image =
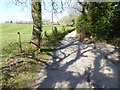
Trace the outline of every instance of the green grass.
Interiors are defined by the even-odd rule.
[[[13,43],[18,42],[18,37],[17,32],[20,32],[21,34],[21,38],[23,42],[29,41],[31,37],[32,31],[32,25],[22,24],[2,24],[2,44],[3,48],[6,44],[8,44],[12,42]]]
[[[32,32],[32,25],[28,24],[0,24],[2,27],[2,46],[6,46],[5,45],[10,43],[13,42],[11,43],[18,42],[18,37],[17,32],[20,32],[21,34],[21,38],[22,42],[29,42],[31,38]],[[52,31],[52,27],[50,26],[45,25],[47,26],[43,26],[43,32],[45,31],[48,33],[46,34],[50,34]],[[55,26],[59,29],[57,30],[61,30],[63,28],[60,26]]]
[[[4,84],[3,82],[3,87],[7,87],[9,88],[13,87],[20,88],[25,88],[30,86],[34,79],[36,79],[36,75],[40,72],[40,70],[45,64],[48,60],[53,51],[52,49],[56,47],[56,46],[59,42],[65,35],[70,32],[72,28],[67,26],[65,31],[62,26],[56,26],[58,30],[58,32],[57,33],[53,32],[55,33],[52,32],[52,27],[50,26],[43,26],[43,33],[42,33],[44,37],[42,38],[44,39],[42,43],[48,46],[42,47],[42,48],[40,53],[34,52],[34,51],[30,44],[26,43],[22,43],[23,48],[24,52],[22,53],[20,53],[18,39],[17,31],[21,33],[21,36],[22,42],[28,42],[31,40],[32,30],[32,25],[24,24],[0,24],[1,27],[2,25],[2,31],[0,34],[2,34],[2,40],[0,37],[0,39],[2,42],[2,49],[1,48],[0,51],[2,50],[2,54],[1,51],[0,54],[1,55],[3,55],[2,59],[0,56],[0,61],[3,61],[2,67],[1,65],[0,68],[4,68],[2,70],[2,77]],[[4,67],[10,66],[13,65],[11,64],[16,65],[11,67],[13,69],[7,68]],[[45,30],[48,36],[49,37],[45,37],[44,35],[44,32]],[[22,62],[22,63],[19,62],[23,61]]]
[[[19,54],[17,53],[20,52],[19,47],[18,36],[17,32],[20,32],[21,33],[21,37],[22,43],[26,42],[30,42],[32,34],[32,31],[33,25],[29,24],[0,24],[2,30],[1,32],[2,36],[2,40],[0,37],[0,39],[2,43],[2,48],[0,48],[0,50],[1,52],[2,50],[2,54],[0,51],[0,56],[1,55],[3,55],[6,57],[0,58],[0,61],[3,61],[9,57]],[[49,35],[48,39],[53,39],[52,36],[53,36],[52,33],[52,27],[50,26],[45,25],[41,28],[43,29],[43,33],[42,33],[44,37],[44,31],[46,31],[47,35]],[[57,27],[57,28],[60,33],[63,27],[61,26],[54,26]],[[67,29],[70,29],[71,27],[66,26]],[[45,37],[42,38],[46,39]]]
[[[2,34],[2,38],[0,38],[2,44],[2,48],[6,48],[12,44],[14,43],[18,43],[18,36],[17,32],[20,32],[21,34],[21,38],[22,42],[29,42],[31,39],[32,34],[32,30],[33,26],[29,24],[0,24],[0,25],[2,29],[1,34]],[[43,35],[45,30],[47,33],[47,34],[51,34],[52,30],[52,27],[50,26],[43,26]],[[15,45],[11,46],[11,48],[7,49],[7,52],[11,51],[12,48],[13,51],[14,46]],[[60,30],[62,27],[60,26],[55,26]],[[11,52],[14,53],[14,52],[15,51]],[[1,47],[0,50],[1,52]]]

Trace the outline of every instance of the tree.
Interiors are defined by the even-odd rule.
[[[120,15],[120,11],[119,2],[95,2],[81,3],[80,1],[80,4],[85,8],[83,9],[82,9],[81,13],[77,21],[76,27],[78,32],[82,31],[86,31],[91,34],[91,35],[96,37],[100,39],[107,39],[112,38],[116,36],[117,37],[119,37],[119,29],[118,29],[120,25],[119,26]],[[83,12],[84,10],[84,14]]]
[[[41,1],[39,0],[35,1],[37,2],[32,1],[31,7],[31,11],[33,20],[33,26],[32,39],[30,43],[31,43],[31,45],[37,49],[41,49],[40,48],[42,37],[41,35],[42,31],[42,19],[41,6]]]
[[[41,8],[42,10],[41,5],[41,0],[30,0],[31,2],[31,11],[33,22],[33,26],[32,37],[30,43],[32,47],[36,50],[40,49],[41,42],[42,38],[41,34],[42,32],[42,12]],[[20,0],[14,0],[16,1],[15,4],[18,5],[16,4],[21,4],[27,6],[25,5],[26,3],[24,1]]]
[[[78,15],[73,12],[70,12],[69,15],[65,16],[60,20],[58,21],[62,24],[60,25],[67,25],[74,26],[75,24],[76,18],[77,20]]]
[[[31,45],[37,49],[40,49],[42,37],[41,32],[42,34],[42,13],[41,15],[42,11],[41,8],[42,10],[41,5],[41,0],[37,0],[35,1],[36,2],[32,1],[32,6],[31,4],[32,10],[31,8],[32,11],[33,25],[32,39],[30,43],[31,43]],[[55,4],[55,1],[51,0],[52,6],[52,15],[53,13],[53,9],[54,11],[54,12],[58,12],[59,9],[56,8],[59,6],[56,2]],[[63,7],[63,3],[61,0],[61,7]],[[61,10],[60,11],[61,13]],[[52,20],[53,22],[53,19]]]
[[[33,20],[33,27],[32,38],[30,42],[33,48],[37,49],[36,50],[40,49],[42,37],[41,32],[42,34],[42,12],[41,8],[42,10],[41,5],[41,1],[43,1],[44,5],[45,4],[44,0],[35,0],[31,0],[32,4],[31,5],[31,12]],[[58,9],[59,5],[57,2],[56,4],[54,0],[51,0],[52,5],[54,12],[57,12],[58,13],[62,11],[64,7],[63,8],[63,4],[64,4],[62,0],[60,2],[62,3],[60,4],[62,9]],[[19,4],[23,4],[25,3],[20,0],[15,0],[17,5],[19,2]],[[67,4],[69,1],[66,1]]]

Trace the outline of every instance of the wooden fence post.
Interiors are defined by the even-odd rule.
[[[19,38],[19,42],[20,46],[19,45],[20,49],[21,54],[22,52],[22,48],[21,39],[20,32],[17,32]]]

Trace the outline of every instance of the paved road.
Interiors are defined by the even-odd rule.
[[[53,54],[52,56],[52,60],[50,61],[48,66],[44,69],[43,69],[39,75],[40,76],[36,82],[39,83],[34,87],[37,88],[78,88],[117,88],[118,86],[118,67],[111,62],[110,59],[104,58],[107,56],[114,55],[114,61],[118,61],[119,60],[117,56],[118,56],[118,51],[114,49],[109,46],[104,46],[88,44],[85,44],[76,40],[75,37],[76,32],[74,31],[73,31],[64,38],[60,45]]]

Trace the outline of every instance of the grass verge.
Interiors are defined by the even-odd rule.
[[[48,36],[44,36],[42,44],[42,47],[41,52],[35,51],[32,48],[29,44],[30,43],[24,43],[22,44],[24,52],[20,53],[19,46],[19,44],[17,43],[11,43],[7,46],[4,46],[2,49],[2,60],[3,58],[6,59],[2,62],[2,65],[0,69],[2,72],[2,87],[5,88],[28,88],[35,82],[33,82],[36,78],[41,69],[45,66],[46,66],[48,61],[51,56],[51,55],[55,48],[59,45],[60,41],[61,40],[65,37],[64,36],[74,30],[74,29],[66,29],[58,31],[59,30],[52,31],[52,33],[47,35]]]

